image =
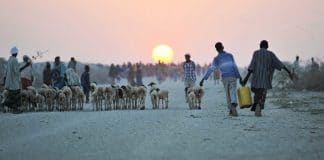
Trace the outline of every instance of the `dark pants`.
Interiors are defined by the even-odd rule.
[[[8,95],[4,103],[4,105],[10,107],[8,108],[18,109],[19,106],[20,108],[21,103],[21,99],[20,90],[8,90]]]
[[[259,104],[261,107],[261,109],[264,109],[265,100],[266,100],[267,89],[263,88],[254,88],[252,87],[251,89],[254,94],[254,102],[252,106],[251,111],[255,111],[257,105]]]
[[[86,97],[86,103],[90,102],[89,101],[89,95],[90,89],[85,87],[83,87],[83,91]]]

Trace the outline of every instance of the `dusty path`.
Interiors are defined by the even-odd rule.
[[[214,86],[212,82],[206,83],[206,93],[203,110],[189,111],[184,101],[182,82],[163,84],[171,91],[170,110],[124,111],[98,112],[85,111],[81,112],[26,113],[17,115],[0,113],[0,160],[31,159],[73,159],[77,160],[82,159],[140,159],[187,159],[293,159],[324,159],[324,122],[323,111],[324,107],[319,93],[306,92],[302,95],[306,100],[308,96],[319,101],[313,101],[306,106],[315,110],[301,110],[307,105],[299,106],[299,110],[292,109],[299,98],[298,94],[289,94],[298,96],[286,96],[285,100],[277,99],[278,95],[270,96],[263,117],[257,118],[248,110],[239,110],[239,117],[235,118],[227,116],[222,86]],[[147,97],[146,107],[151,108]]]

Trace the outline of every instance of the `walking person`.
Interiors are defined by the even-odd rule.
[[[251,84],[251,89],[254,94],[254,102],[252,106],[251,111],[255,111],[255,116],[259,116],[258,117],[262,116],[261,112],[264,108],[264,106],[266,98],[267,90],[271,89],[272,87],[272,80],[275,69],[279,70],[283,69],[288,73],[290,78],[293,79],[293,75],[292,74],[286,67],[277,57],[273,52],[268,50],[268,43],[265,39],[260,42],[260,49],[254,52],[253,57],[250,64],[248,68],[248,73],[242,82],[241,80],[240,83],[244,86],[247,82],[251,74],[253,74]]]
[[[56,58],[55,56],[54,66],[53,64],[52,74],[53,86],[59,88],[57,89],[62,89],[65,85],[65,74],[66,68],[64,64],[60,61],[60,57],[58,55]]]
[[[33,80],[34,80],[32,64],[31,63],[31,59],[26,55],[23,56],[23,61],[22,66],[26,66],[24,65],[29,64],[28,66],[21,70],[21,79],[22,89],[27,89],[28,86],[32,86]]]
[[[9,107],[9,108],[13,109],[13,113],[21,113],[21,110],[20,112],[19,108],[21,104],[20,90],[21,88],[21,79],[20,72],[24,69],[30,65],[30,64],[28,61],[23,67],[19,68],[19,64],[17,58],[16,58],[18,54],[18,50],[16,47],[12,47],[10,53],[12,54],[11,55],[7,63],[7,65],[5,77],[5,89],[8,90],[8,95],[4,103],[4,105]]]
[[[46,65],[43,71],[43,83],[47,85],[47,86],[51,86],[52,84],[51,65],[49,62],[46,62]]]
[[[217,49],[218,54],[214,59],[212,63],[208,68],[208,69],[203,78],[200,82],[200,86],[204,86],[203,85],[204,80],[207,80],[210,75],[214,70],[219,69],[221,73],[222,79],[223,84],[225,89],[227,100],[227,104],[229,112],[229,115],[234,116],[238,116],[238,114],[236,108],[238,103],[237,102],[237,79],[241,79],[241,77],[236,64],[232,55],[232,54],[225,51],[224,50],[223,44],[221,42],[217,42],[215,45],[216,51]]]
[[[310,71],[314,73],[314,72],[318,72],[319,70],[319,64],[315,61],[313,57],[311,59],[311,70]]]
[[[135,79],[135,73],[136,75],[135,68],[133,65],[129,64],[127,80],[128,80],[128,84],[132,86],[135,86],[136,83],[134,79]]]
[[[142,69],[141,64],[137,64],[136,67],[136,85],[139,86],[143,85],[143,81],[142,80],[143,76],[142,73]]]
[[[90,76],[89,71],[90,73],[90,69],[89,65],[85,65],[85,66],[84,70],[85,69],[81,76],[81,84],[83,88],[83,91],[86,97],[86,103],[89,103],[89,99],[90,85]]]
[[[297,76],[300,72],[300,65],[299,56],[296,56],[296,58],[294,62],[293,63],[293,73],[297,74]]]
[[[110,64],[112,65],[110,66],[108,75],[111,80],[110,81],[111,84],[114,85],[115,85],[116,81],[117,74],[118,74],[117,68],[114,64]]]
[[[191,57],[189,53],[188,53],[186,54],[185,55],[185,62],[183,62],[184,79],[185,90],[185,94],[186,102],[188,102],[188,99],[187,94],[188,88],[195,86],[196,78],[196,66],[194,62],[190,59]]]
[[[70,62],[68,64],[68,68],[72,68],[75,72],[76,70],[76,65],[77,63],[74,57],[71,57]]]

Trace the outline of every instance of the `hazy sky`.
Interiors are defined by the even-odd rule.
[[[151,51],[158,44],[167,44],[172,47],[175,52],[174,62],[180,62],[184,59],[183,55],[187,52],[191,53],[193,60],[199,63],[210,63],[216,54],[214,47],[215,42],[220,41],[224,43],[225,49],[233,54],[239,66],[246,66],[250,61],[253,51],[259,48],[259,41],[266,38],[270,43],[270,50],[274,51],[280,59],[285,61],[294,59],[298,53],[303,61],[313,56],[319,58],[324,58],[324,0],[318,0],[0,0],[0,57],[8,57],[10,48],[15,44],[21,50],[20,59],[23,54],[34,55],[37,50],[45,50],[49,49],[49,53],[37,61],[53,60],[55,56],[60,55],[63,61],[68,61],[72,55],[79,61],[101,63],[120,63],[129,61],[134,62],[152,62]]]

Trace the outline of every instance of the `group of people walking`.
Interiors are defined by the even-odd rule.
[[[236,108],[238,104],[237,99],[237,79],[242,86],[245,86],[252,74],[251,89],[254,94],[254,101],[250,111],[255,112],[255,116],[262,116],[261,112],[264,108],[267,92],[268,90],[272,88],[272,79],[275,70],[285,70],[291,79],[293,79],[293,74],[277,57],[272,51],[268,50],[269,44],[265,39],[260,42],[260,48],[253,53],[253,57],[248,67],[248,73],[243,79],[239,72],[239,71],[232,54],[224,50],[224,45],[220,42],[215,43],[215,48],[218,54],[213,60],[211,64],[198,85],[203,86],[205,80],[216,70],[220,72],[227,99],[227,107],[231,116],[238,116]],[[5,101],[5,105],[11,108],[16,112],[18,111],[20,89],[25,89],[29,86],[31,86],[34,78],[31,60],[28,56],[23,56],[23,65],[19,65],[17,58],[18,52],[18,48],[14,47],[10,50],[11,55],[8,61],[5,77],[5,89],[7,89],[9,93],[9,98]],[[55,87],[59,89],[66,85],[81,85],[86,96],[86,102],[89,102],[90,83],[89,66],[85,65],[84,71],[81,76],[81,82],[79,82],[79,78],[75,72],[77,63],[73,57],[72,57],[67,69],[65,65],[60,61],[60,57],[56,57],[53,66],[47,61],[43,74],[43,83],[49,86]],[[187,95],[188,88],[195,86],[196,78],[196,65],[191,59],[190,54],[185,54],[185,61],[183,64],[184,75],[185,95]],[[142,76],[139,76],[137,81],[142,82]],[[141,68],[139,67],[136,69],[141,72]],[[298,62],[299,57],[297,59]]]
[[[221,42],[217,42],[215,45],[216,50],[218,54],[214,59],[202,79],[199,83],[200,86],[203,86],[204,81],[208,79],[208,78],[215,70],[219,69],[221,73],[222,80],[224,87],[227,99],[227,106],[229,111],[229,115],[234,116],[238,116],[236,108],[238,104],[237,101],[237,79],[243,87],[245,86],[250,76],[252,75],[251,85],[251,89],[254,94],[254,101],[252,106],[251,111],[255,112],[255,116],[262,116],[261,112],[264,108],[264,104],[266,99],[267,91],[272,88],[272,81],[273,75],[275,70],[280,70],[284,69],[292,80],[293,75],[290,71],[277,57],[272,51],[268,50],[269,45],[265,39],[260,42],[260,48],[253,53],[253,57],[249,65],[248,69],[248,73],[245,78],[242,78],[239,71],[232,54],[224,50],[224,46]],[[196,78],[194,70],[195,66],[194,62],[190,60],[190,54],[185,55],[186,60],[183,64],[185,84],[185,95],[187,92],[187,88],[191,87],[195,85]]]
[[[26,55],[23,56],[23,63],[21,64],[18,63],[17,56],[19,52],[17,47],[13,47],[10,51],[11,55],[7,63],[7,67],[5,72],[4,85],[5,89],[8,91],[8,95],[5,101],[4,100],[4,105],[12,109],[14,113],[20,113],[19,107],[20,105],[20,89],[26,89],[33,84],[34,76],[31,59]],[[81,85],[83,89],[86,96],[86,101],[89,101],[90,84],[90,80],[89,71],[90,69],[88,65],[85,66],[85,70],[81,77],[81,82],[78,76],[75,71],[77,62],[72,56],[71,60],[68,65],[68,70],[65,66],[60,60],[60,57],[55,57],[55,60],[53,66],[48,62],[47,62],[43,71],[43,83],[50,86],[60,89],[67,85],[71,86],[76,85]]]

